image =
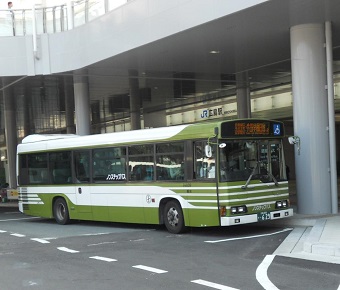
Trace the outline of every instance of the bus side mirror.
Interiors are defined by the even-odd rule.
[[[212,158],[212,149],[210,145],[206,145],[205,148],[205,153],[206,157],[210,158],[211,156]]]
[[[300,153],[300,137],[296,136],[292,136],[288,137],[288,139],[289,143],[293,145],[297,145],[297,150],[299,155]]]

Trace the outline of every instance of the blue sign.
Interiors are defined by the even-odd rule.
[[[273,134],[276,136],[280,136],[281,134],[281,124],[277,123],[274,123],[273,126]]]

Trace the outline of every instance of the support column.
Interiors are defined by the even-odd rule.
[[[150,128],[163,127],[168,126],[174,124],[167,124],[167,120],[166,107],[164,104],[166,104],[167,98],[173,98],[173,81],[166,79],[162,80],[149,78],[146,85],[151,89],[151,98],[147,101],[143,101],[143,112],[144,128]]]
[[[87,70],[79,70],[74,73],[73,82],[74,80],[74,91],[75,105],[76,127],[76,134],[81,135],[90,135],[90,107],[89,92],[88,83]]]
[[[131,130],[134,130],[141,129],[141,125],[140,110],[141,106],[140,105],[141,102],[139,92],[139,88],[138,71],[136,70],[129,70],[129,76],[130,96],[130,118]]]
[[[292,85],[293,89],[293,104],[294,134],[300,138],[300,151],[295,145],[295,159],[298,207],[298,212],[302,214],[331,214],[330,162],[329,158],[330,150],[330,146],[328,132],[328,118],[326,81],[326,58],[324,25],[320,24],[305,24],[292,27],[291,32]]]
[[[8,173],[8,183],[10,188],[17,188],[16,175],[16,159],[17,137],[16,114],[16,109],[15,98],[12,85],[10,87],[10,82],[3,78],[3,83],[4,109],[5,131],[6,143],[7,151]]]
[[[23,102],[23,106],[24,112],[23,110],[24,118],[24,136],[28,136],[28,135],[32,134],[33,131],[31,127],[32,121],[31,122],[32,117],[30,113],[31,109],[31,92],[29,84],[26,81],[25,84],[25,88]]]
[[[242,72],[244,73],[240,73],[236,74],[236,86],[237,108],[237,117],[240,118],[251,118],[251,108],[250,93],[248,77],[248,73],[246,72]]]
[[[66,75],[63,79],[64,85],[65,105],[66,128],[67,135],[68,134],[73,134],[75,133],[74,114],[75,107],[74,102],[74,97],[72,85],[71,80]]]

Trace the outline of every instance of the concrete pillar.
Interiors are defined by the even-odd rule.
[[[166,79],[148,79],[146,86],[151,89],[151,100],[147,101],[143,101],[143,110],[144,128],[148,128],[165,127],[171,124],[167,124],[166,111],[166,106],[164,105],[168,99],[173,99],[173,81]]]
[[[67,135],[68,134],[73,134],[75,133],[74,114],[75,109],[74,98],[72,82],[73,81],[66,76],[63,79],[64,85],[65,105],[66,128]]]
[[[249,86],[248,73],[246,72],[242,72],[244,73],[240,73],[236,74],[236,86],[237,108],[237,117],[240,118],[251,118],[251,110],[250,91]]]
[[[141,105],[140,107],[141,102],[139,92],[139,88],[138,71],[136,70],[129,70],[129,76],[130,96],[130,118],[131,130],[134,130],[141,129],[141,122],[140,113]]]
[[[16,173],[16,157],[17,137],[16,114],[16,106],[14,93],[13,88],[10,84],[10,80],[3,78],[3,86],[4,108],[5,130],[6,143],[7,151],[8,173],[8,177],[7,177],[10,188],[17,188]]]
[[[325,39],[324,25],[320,24],[305,24],[292,27],[290,33],[291,41],[293,103],[294,134],[300,138],[300,151],[295,144],[295,162],[297,190],[298,212],[302,214],[331,214],[330,162],[329,157],[330,152],[330,148],[328,132],[328,118],[326,81],[326,62]]]
[[[31,90],[29,85],[26,81],[25,83],[25,88],[23,102],[23,106],[24,112],[23,110],[24,118],[24,136],[28,136],[28,135],[32,134],[33,131],[31,127],[32,123],[32,117],[30,113],[31,109]]]
[[[74,93],[75,105],[76,127],[76,134],[81,135],[90,135],[90,107],[89,92],[88,83],[87,70],[77,70],[74,74],[73,78],[74,84]]]

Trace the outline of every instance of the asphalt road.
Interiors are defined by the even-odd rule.
[[[223,290],[242,289],[325,289],[338,290],[340,283],[340,265],[276,256],[271,255],[289,233],[290,229],[258,225],[223,228],[194,229],[183,235],[171,235],[162,227],[133,225],[110,223],[78,222],[65,226],[58,225],[52,220],[24,216],[15,209],[0,208],[0,290],[37,289],[64,289],[100,290],[105,289],[158,289],[219,289]]]

